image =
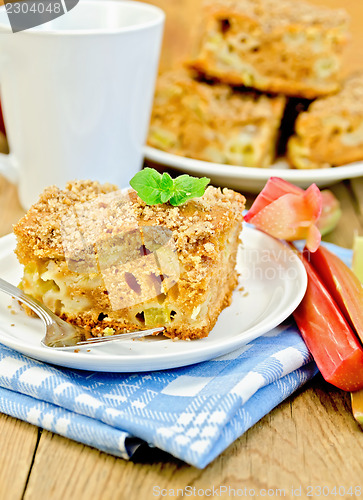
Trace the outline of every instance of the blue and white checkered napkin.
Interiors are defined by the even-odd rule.
[[[145,442],[166,451],[192,465],[203,468],[255,423],[317,373],[317,369],[294,323],[290,320],[272,331],[238,350],[210,361],[172,370],[137,374],[116,374],[87,372],[55,367],[31,359],[0,345],[0,411],[51,431],[126,459],[130,457],[140,443]],[[347,261],[351,255],[350,251],[334,247],[334,251]]]

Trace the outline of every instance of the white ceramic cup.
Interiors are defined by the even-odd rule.
[[[70,12],[38,27],[12,34],[4,6],[0,10],[0,79],[1,99],[11,154],[0,156],[0,172],[13,181],[18,182],[20,203],[28,209],[46,186],[54,184],[63,187],[67,181],[75,179],[88,179],[114,183],[121,187],[128,185],[130,179],[141,167],[145,140],[150,116],[164,23],[164,12],[157,7],[133,1],[101,0],[82,0]]]

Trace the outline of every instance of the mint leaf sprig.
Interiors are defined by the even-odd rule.
[[[172,206],[178,206],[191,199],[203,196],[210,179],[205,177],[201,178],[193,177],[185,174],[172,179],[170,175],[165,172],[161,174],[154,169],[147,167],[139,172],[131,179],[130,183],[131,187],[135,190],[140,198],[148,205],[155,205],[169,202]]]

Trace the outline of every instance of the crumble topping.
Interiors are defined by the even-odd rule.
[[[121,191],[115,186],[89,181],[75,181],[67,184],[66,189],[63,191],[53,186],[45,190],[40,199],[14,227],[14,232],[18,238],[18,246],[16,252],[20,261],[26,263],[34,259],[65,259],[64,243],[65,239],[75,248],[67,248],[68,252],[75,252],[84,246],[84,240],[88,245],[104,239],[131,231],[141,225],[150,225],[161,226],[171,231],[178,250],[187,252],[191,244],[200,239],[206,238],[229,227],[233,220],[240,219],[245,200],[243,196],[229,189],[221,189],[209,186],[201,198],[192,199],[180,206],[171,208],[169,204],[149,206],[139,198],[134,190]],[[67,240],[67,233],[72,237]]]
[[[205,4],[208,12],[217,15],[220,13],[225,14],[227,10],[246,16],[254,18],[260,24],[264,25],[265,29],[271,29],[292,24],[304,25],[308,26],[315,25],[323,25],[327,28],[332,28],[347,24],[349,20],[348,14],[342,9],[334,9],[334,16],[331,9],[320,6],[315,6],[301,1],[281,0],[208,0]]]
[[[313,114],[327,114],[332,115],[336,112],[340,112],[342,111],[351,114],[363,114],[363,72],[352,75],[346,80],[340,92],[334,95],[321,98],[313,102],[303,116],[307,116]]]

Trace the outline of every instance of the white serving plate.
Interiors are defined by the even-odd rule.
[[[294,184],[303,188],[307,188],[310,184],[315,183],[321,188],[328,186],[346,179],[363,176],[363,162],[357,162],[338,167],[322,169],[309,169],[305,170],[289,169],[286,161],[282,160],[274,164],[269,168],[256,168],[230,165],[207,162],[175,155],[147,146],[144,149],[145,158],[151,162],[189,174],[199,176],[205,176],[211,178],[211,184],[224,187],[229,187],[237,190],[258,193],[264,186],[268,179],[272,176],[280,177]]]
[[[164,337],[130,341],[116,341],[103,346],[80,352],[59,351],[41,346],[40,341],[44,335],[44,328],[40,319],[28,317],[9,296],[0,292],[0,343],[32,358],[56,365],[78,369],[109,372],[138,372],[173,368],[205,361],[225,354],[237,349],[274,328],[287,318],[298,305],[304,296],[307,284],[306,272],[300,260],[291,249],[279,241],[257,230],[246,226],[243,231],[243,245],[239,249],[237,266],[239,274],[239,286],[234,292],[231,306],[223,310],[215,326],[207,338],[191,341],[173,341]],[[14,254],[15,240],[13,234],[0,238],[0,277],[14,284],[18,283],[23,272]],[[10,307],[17,312],[12,315]]]

